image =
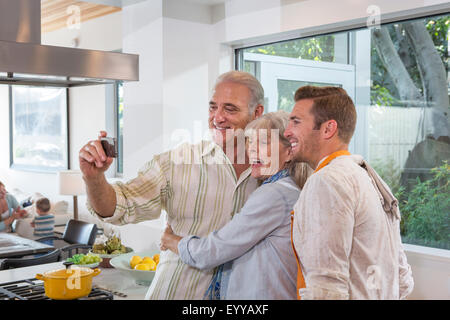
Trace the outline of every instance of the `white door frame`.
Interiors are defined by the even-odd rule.
[[[265,92],[266,100],[266,108],[267,112],[272,112],[278,110],[278,93],[277,84],[278,80],[285,80],[302,81],[320,83],[337,84],[344,88],[353,100],[355,97],[355,67],[352,65],[308,60],[259,54],[251,53],[244,53],[244,61],[256,61],[260,63],[260,80]]]

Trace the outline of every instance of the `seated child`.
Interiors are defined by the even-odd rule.
[[[54,216],[50,212],[50,200],[46,198],[42,198],[36,201],[36,211],[38,215],[32,220],[31,225],[34,229],[34,237],[40,238],[54,235],[54,228],[55,220]],[[53,246],[53,240],[45,240],[41,242]]]

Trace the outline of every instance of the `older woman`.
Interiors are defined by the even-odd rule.
[[[15,197],[7,192],[4,184],[0,181],[0,232],[5,231],[9,231],[11,228],[11,226],[15,219],[22,218],[27,212],[21,208],[18,202]]]
[[[225,226],[203,238],[192,236],[181,237],[175,234],[168,225],[161,238],[161,250],[168,249],[180,255],[183,262],[199,269],[210,269],[219,267],[204,298],[210,299],[296,299],[296,286],[297,266],[290,240],[290,213],[310,172],[306,164],[292,164],[290,144],[283,135],[289,120],[289,114],[283,111],[269,113],[251,122],[246,129],[246,134],[249,138],[247,148],[252,170],[251,175],[261,181],[261,186],[252,193],[239,213]]]

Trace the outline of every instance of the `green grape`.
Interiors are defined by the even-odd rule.
[[[75,262],[73,263],[75,264],[82,265],[86,265],[96,263],[101,261],[102,260],[98,255],[90,253],[86,254],[88,255],[82,254],[76,254],[71,257],[73,258],[68,258],[67,261]]]

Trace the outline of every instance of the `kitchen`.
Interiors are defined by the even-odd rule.
[[[191,133],[190,141],[201,138],[207,127],[206,106],[214,79],[221,73],[234,68],[234,49],[311,35],[359,27],[370,15],[367,10],[370,5],[377,4],[382,10],[383,18],[388,22],[410,18],[419,14],[427,16],[447,12],[448,2],[438,1],[424,7],[423,1],[402,1],[395,5],[387,1],[347,1],[353,10],[349,10],[344,4],[337,8],[332,1],[212,1],[147,1],[131,1],[124,1],[121,10],[81,23],[81,28],[65,28],[42,34],[41,44],[107,51],[119,51],[139,55],[139,81],[125,82],[124,87],[124,104],[127,108],[123,116],[124,129],[123,144],[124,152],[123,173],[109,172],[109,180],[114,181],[134,177],[138,168],[155,154],[174,146],[180,142],[173,135],[174,130],[183,130]],[[76,87],[69,89],[69,161],[71,169],[78,169],[78,151],[85,142],[97,136],[99,130],[114,132],[115,126],[108,89],[102,86]],[[407,251],[408,259],[412,266],[416,284],[412,299],[446,299],[450,297],[447,283],[450,257],[447,250],[410,245]],[[66,196],[61,196],[57,189],[57,179],[54,173],[15,170],[10,167],[9,153],[3,153],[0,160],[0,176],[10,189],[19,188],[30,194],[37,191],[60,200],[72,200]],[[126,244],[137,251],[147,250],[150,245],[141,241],[140,236],[151,233],[151,244],[157,244],[164,224],[164,215],[161,219],[118,228]],[[10,150],[9,111],[8,89],[6,85],[0,87],[0,131],[0,150]],[[22,274],[10,270],[14,276],[5,276],[1,271],[1,282],[31,278],[38,271],[35,267]],[[85,204],[87,197],[80,195],[78,201],[80,215],[88,221],[97,221],[88,214]],[[137,298],[136,294],[143,294],[142,288],[131,288],[129,293],[122,287],[108,288]],[[118,1],[91,1],[114,6]],[[96,277],[108,276],[111,269]],[[304,12],[311,12],[306,17]]]

